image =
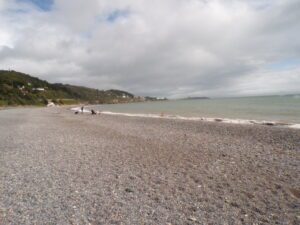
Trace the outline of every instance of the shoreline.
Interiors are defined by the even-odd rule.
[[[300,124],[296,123],[285,123],[277,121],[260,120],[236,119],[222,118],[218,117],[214,118],[208,117],[189,117],[177,115],[159,114],[154,114],[132,113],[123,113],[119,112],[103,111],[97,111],[98,114],[114,115],[131,117],[150,118],[171,119],[177,120],[198,121],[212,122],[223,123],[231,124],[252,125],[259,125],[277,127],[296,129],[300,129]],[[80,107],[70,107],[68,108],[72,111],[76,111],[80,112]],[[91,111],[85,108],[90,108],[93,106],[89,105],[85,106],[84,113],[91,113]]]

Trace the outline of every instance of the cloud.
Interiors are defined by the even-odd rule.
[[[95,0],[91,1],[73,0],[56,0],[51,3],[46,10],[41,10],[40,1],[30,1],[8,0],[0,4],[0,64],[3,69],[11,68],[29,73],[52,82],[65,82],[103,89],[118,88],[130,91],[138,95],[149,95],[175,97],[198,95],[219,96],[234,96],[299,92],[296,86],[300,81],[300,43],[298,39],[300,32],[300,2],[295,0],[238,0],[167,0],[163,1],[129,0]]]

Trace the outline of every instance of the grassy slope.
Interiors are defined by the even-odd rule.
[[[14,71],[10,71],[0,70],[0,105],[43,105],[47,104],[47,100],[51,99],[62,104],[75,104],[79,102],[98,103],[106,103],[129,102],[136,101],[133,95],[127,92],[116,90],[112,90],[104,91],[85,87],[60,84],[51,84],[46,81],[44,81],[26,74]],[[46,91],[38,91],[34,88],[44,88]],[[123,95],[129,96],[123,99]]]

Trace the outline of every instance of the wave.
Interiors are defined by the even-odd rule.
[[[291,128],[296,129],[300,129],[300,124],[284,123],[276,121],[264,121],[266,120],[260,121],[256,120],[238,119],[219,118],[203,117],[188,117],[176,115],[158,114],[153,114],[131,113],[125,113],[106,111],[96,111],[97,113],[98,114],[115,115],[133,117],[154,118],[176,119],[178,120],[199,121],[213,122],[217,122],[233,124],[238,124],[255,125],[259,125],[274,126]],[[81,112],[80,106],[75,108],[71,108],[72,111],[76,111]],[[91,111],[86,109],[84,109],[84,113],[91,113]]]
[[[72,111],[80,112],[87,113],[91,113],[91,111],[87,109],[83,109],[83,110],[82,112],[81,107],[74,107],[76,108],[71,108]]]

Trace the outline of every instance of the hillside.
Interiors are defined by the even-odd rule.
[[[109,104],[114,103],[120,103],[141,101],[141,98],[137,97],[130,93],[119,90],[100,90],[84,87],[65,84],[52,84],[45,81],[20,72],[12,71],[0,70],[0,106],[11,105],[46,105],[50,101],[52,101],[61,104],[75,104],[80,103],[101,104],[105,103]]]

